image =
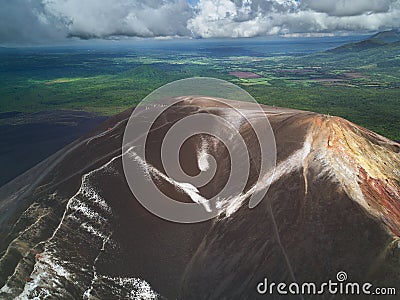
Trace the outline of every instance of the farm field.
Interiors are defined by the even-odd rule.
[[[317,47],[311,41],[293,40],[282,40],[270,42],[256,39],[245,43],[246,48],[237,41],[186,41],[172,42],[164,41],[114,47],[107,45],[92,45],[72,47],[1,49],[0,54],[0,112],[34,112],[64,109],[76,109],[108,115],[113,115],[135,105],[153,90],[171,81],[196,76],[214,77],[230,81],[244,88],[260,103],[271,105],[309,110],[325,114],[341,116],[395,140],[400,140],[400,109],[398,103],[400,92],[400,74],[398,66],[400,59],[400,46],[396,43],[383,49],[368,48],[361,51],[332,51],[338,47],[366,37],[326,39],[324,43],[319,42]]]

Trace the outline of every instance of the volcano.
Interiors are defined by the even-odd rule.
[[[267,278],[272,282],[311,282],[320,283],[335,280],[338,272],[345,271],[350,282],[370,282],[375,286],[400,288],[400,145],[368,130],[341,118],[285,108],[261,106],[274,131],[277,157],[275,171],[269,175],[270,188],[258,206],[249,210],[247,194],[234,195],[219,207],[218,215],[207,221],[191,224],[174,223],[155,216],[141,205],[130,190],[123,171],[122,140],[132,109],[111,118],[93,132],[68,146],[0,189],[0,299],[264,299],[256,287]],[[193,195],[185,189],[176,189],[176,182],[165,174],[160,161],[159,149],[166,132],[176,122],[186,117],[206,112],[215,115],[235,115],[229,107],[220,106],[208,98],[192,96],[167,110],[146,140],[151,146],[145,158],[140,158],[147,168],[143,168],[143,177],[158,178],[155,182],[163,192],[182,202],[193,202]],[[179,156],[183,171],[194,175],[203,170],[205,161],[199,153],[202,149],[215,159],[217,166],[213,181],[193,193],[207,200],[226,184],[231,165],[227,148],[213,137],[194,137],[184,144]],[[253,141],[254,135],[246,122],[235,122],[236,129],[242,134],[253,162],[246,187],[248,191],[258,176],[257,162],[261,153]],[[258,118],[254,113],[256,104],[246,104],[247,118]],[[310,296],[306,298],[344,299],[343,295]],[[287,298],[301,299],[300,295]]]

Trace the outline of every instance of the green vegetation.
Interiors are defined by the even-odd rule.
[[[118,113],[136,104],[156,88],[174,80],[196,76],[214,77],[231,81],[245,89],[260,103],[278,106],[295,108],[340,116],[395,140],[400,140],[400,109],[399,105],[400,77],[400,46],[398,42],[361,49],[353,46],[334,51],[305,56],[253,56],[240,53],[236,56],[210,55],[205,56],[192,52],[161,54],[157,52],[150,52],[146,54],[129,51],[119,53],[97,52],[87,54],[78,52],[26,54],[3,54],[7,58],[1,60],[0,65],[4,71],[0,73],[0,111],[39,111],[57,109],[80,109],[109,115]],[[228,74],[233,71],[252,72],[262,77],[259,78],[238,78]]]

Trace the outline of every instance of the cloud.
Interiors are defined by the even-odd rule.
[[[214,0],[200,0],[196,8],[196,15],[188,22],[188,26],[193,35],[203,37],[249,37],[261,35],[270,35],[282,33],[285,29],[283,23],[279,21],[284,19],[288,15],[294,13],[298,8],[298,3],[295,1],[280,1],[276,0],[270,1],[266,0],[240,0],[235,2],[228,0],[212,1]]]
[[[375,31],[398,27],[400,16],[400,0],[394,0],[305,0],[301,1],[291,0],[242,0],[236,1],[222,0],[218,1],[208,0],[200,0],[196,8],[196,15],[188,22],[188,26],[192,33],[201,37],[248,37],[279,34],[302,34],[307,35],[314,34],[363,31]]]
[[[5,44],[35,44],[36,42],[53,41],[65,38],[67,33],[65,28],[54,18],[50,14],[46,14],[44,10],[44,5],[40,1],[20,0],[15,0],[11,1],[5,0],[0,0],[0,43]]]
[[[185,0],[167,0],[159,1],[153,0],[147,1],[131,0],[45,0],[43,2],[46,12],[58,18],[68,28],[70,36],[75,36],[85,38],[89,38],[93,37],[100,38],[119,35],[145,37],[170,36],[186,36],[190,33],[187,28],[187,21],[192,15],[191,8]]]
[[[391,9],[392,5],[396,4],[396,0],[367,0],[369,1],[361,0],[338,0],[334,1],[328,0],[302,0],[303,7],[308,8],[314,11],[318,12],[322,12],[327,14],[331,16],[353,16],[365,14],[378,13],[387,13]]]
[[[400,14],[400,0],[233,0],[150,0],[144,1],[134,0],[0,0],[0,43],[30,43],[63,40],[67,37],[92,38],[106,38],[123,36],[136,37],[153,37],[157,38],[178,36],[199,37],[248,37],[279,34],[290,35],[314,35],[333,34],[345,32],[374,31],[399,27]]]

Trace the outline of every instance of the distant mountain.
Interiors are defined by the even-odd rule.
[[[369,39],[379,41],[386,43],[390,43],[399,42],[400,40],[400,29],[392,29],[394,30],[380,32],[374,35]]]
[[[372,36],[365,40],[359,42],[346,44],[342,46],[327,51],[327,52],[340,53],[353,52],[358,51],[362,51],[380,47],[391,46],[396,45],[400,45],[400,29],[392,29],[394,30],[380,32]]]

